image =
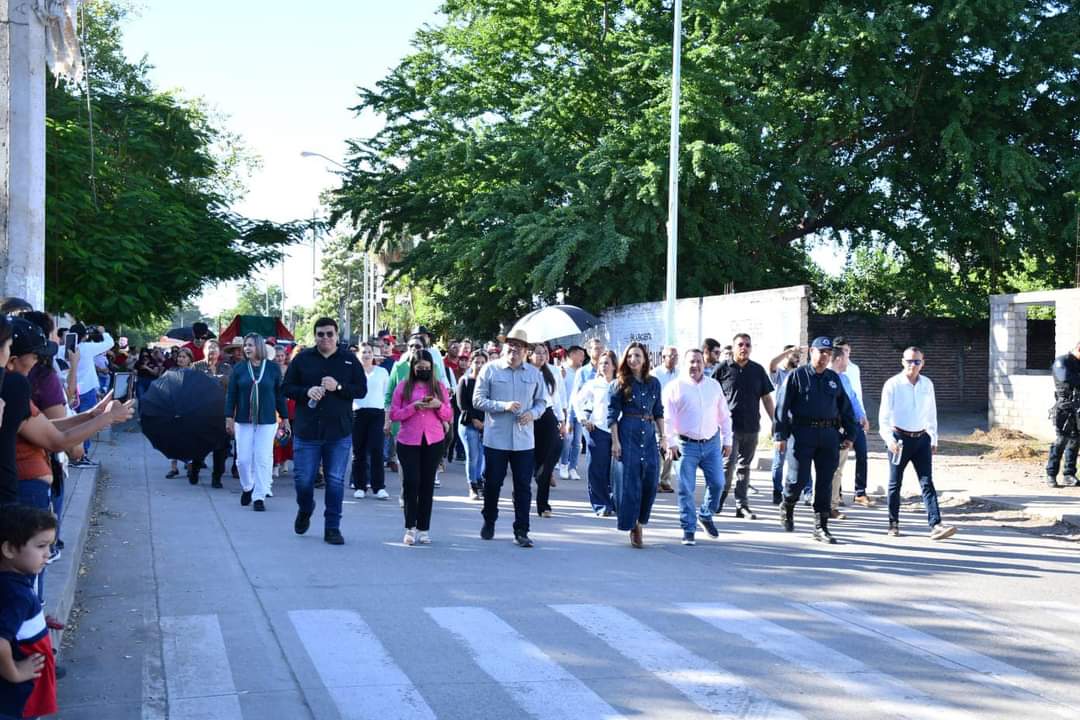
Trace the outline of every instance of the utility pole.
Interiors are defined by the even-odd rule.
[[[681,30],[682,0],[674,0],[674,19],[670,134],[669,181],[667,264],[665,319],[667,344],[677,343],[676,322],[677,281],[679,165],[681,82]]]

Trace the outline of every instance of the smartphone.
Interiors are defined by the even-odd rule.
[[[127,372],[119,372],[114,375],[113,387],[114,399],[123,402],[125,402],[130,399],[134,388],[133,373]]]
[[[72,331],[65,334],[65,348],[68,353],[74,352],[77,346],[78,340],[78,335]]]

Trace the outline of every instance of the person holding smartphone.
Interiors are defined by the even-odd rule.
[[[402,472],[402,491],[406,532],[403,541],[405,545],[430,544],[430,520],[433,502],[435,477],[443,452],[444,428],[453,418],[448,395],[442,383],[435,380],[433,355],[425,349],[413,351],[409,366],[409,375],[394,389],[390,411],[390,420],[401,423],[397,440],[397,450]]]

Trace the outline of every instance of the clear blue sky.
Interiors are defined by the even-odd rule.
[[[180,88],[185,95],[201,97],[227,116],[226,126],[243,137],[246,145],[262,159],[262,168],[248,181],[249,195],[234,209],[250,217],[284,221],[310,216],[319,207],[318,194],[336,182],[329,164],[317,158],[300,158],[301,150],[316,151],[339,160],[345,153],[345,139],[369,134],[378,127],[375,117],[358,118],[347,109],[357,103],[357,86],[372,86],[409,51],[411,37],[424,23],[439,23],[438,0],[333,0],[297,2],[242,0],[141,0],[139,14],[124,27],[125,49],[131,60],[146,56],[154,67],[152,78],[161,89]],[[292,250],[286,274],[287,304],[311,304],[311,248]],[[202,305],[212,312],[234,304],[234,288],[224,286],[203,296]],[[274,283],[282,283],[281,266],[266,273]]]

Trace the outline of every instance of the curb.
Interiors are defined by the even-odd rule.
[[[62,538],[66,544],[60,558],[48,566],[46,573],[46,612],[66,624],[73,608],[79,573],[93,509],[93,502],[99,479],[100,467],[92,468],[71,468],[65,486],[64,508],[61,523]],[[64,631],[52,630],[53,646],[59,658]]]
[[[1056,522],[1060,522],[1080,530],[1080,514],[1074,513],[1060,513],[1035,510],[1021,502],[1015,502],[1004,500],[998,496],[982,496],[962,494],[953,494],[948,496],[942,496],[963,500],[980,502],[986,504],[995,509],[1002,510],[1018,511],[1032,517],[1036,517]]]

